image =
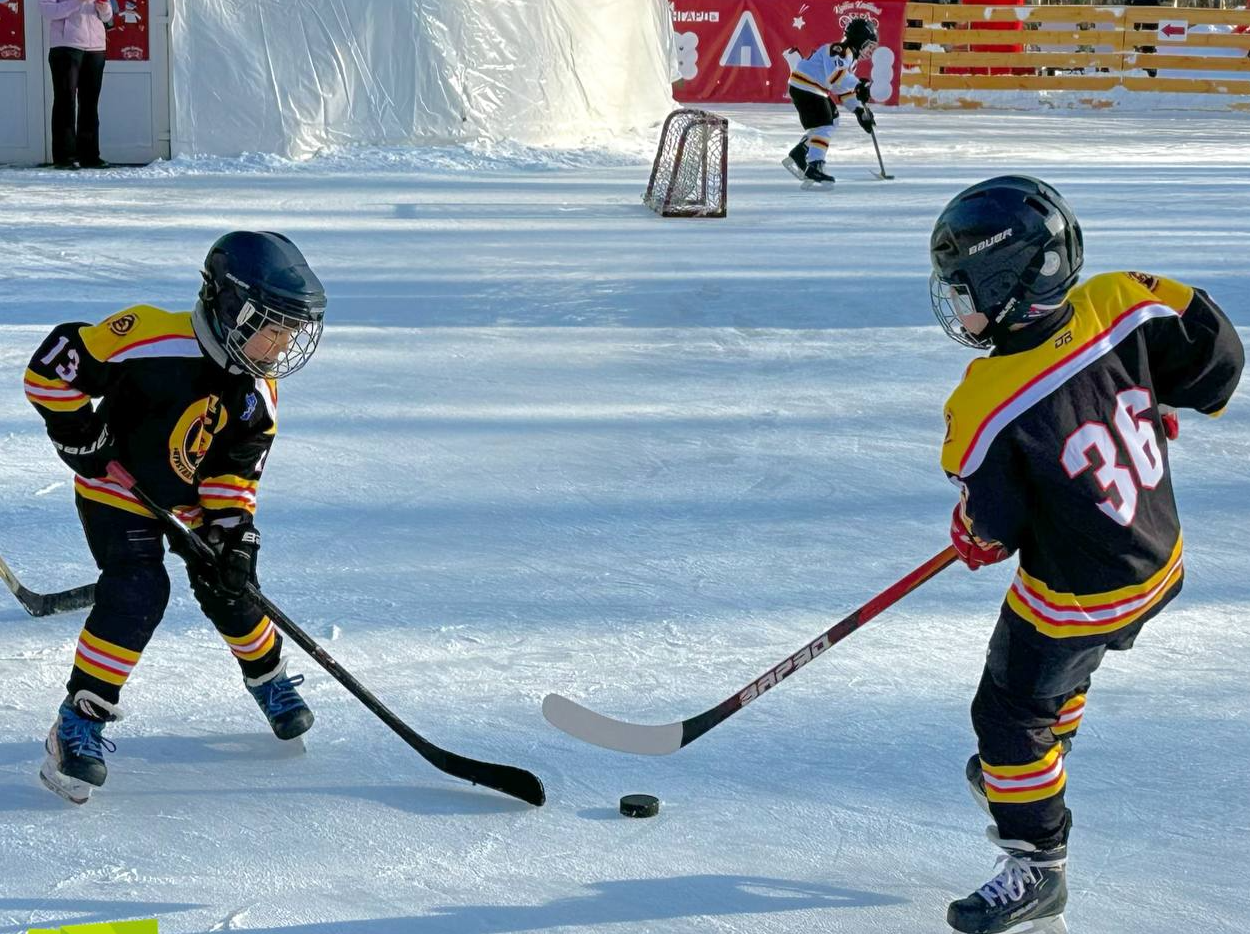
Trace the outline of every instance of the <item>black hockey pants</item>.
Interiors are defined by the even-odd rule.
[[[990,641],[985,668],[971,708],[991,812],[1003,840],[1024,840],[1046,850],[1066,842],[1072,819],[1063,799],[1067,778],[1061,741],[1073,738],[1081,721],[1089,685],[1107,650],[1129,650],[1142,627],[1180,590],[1180,584],[1148,613],[1125,628],[1100,636],[1057,639],[1043,634],[1004,605]]]
[[[80,690],[88,690],[116,705],[120,691],[163,616],[170,594],[170,582],[164,566],[163,528],[156,520],[78,497],[77,506],[88,544],[100,572],[95,602],[82,630],[67,688],[71,695]],[[281,637],[257,605],[249,599],[230,600],[195,587],[201,609],[225,639],[246,677],[259,677],[273,670],[281,652]]]

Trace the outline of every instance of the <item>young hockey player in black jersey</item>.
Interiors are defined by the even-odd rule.
[[[1083,260],[1082,230],[1068,205],[1054,188],[1032,177],[1008,176],[987,180],[957,195],[938,217],[931,240],[933,310],[950,337],[991,353],[972,362],[947,404],[942,466],[961,491],[950,532],[959,556],[971,569],[1019,555],[1019,564],[999,616],[971,712],[979,748],[965,769],[974,796],[993,816],[990,839],[1004,851],[996,877],[948,909],[948,923],[957,931],[975,934],[1064,932],[1066,846],[1072,818],[1064,803],[1066,753],[1080,724],[1092,675],[1108,650],[1128,650],[1145,624],[1180,591],[1183,578],[1181,534],[1170,476],[1167,440],[1176,436],[1175,408],[1190,408],[1215,417],[1228,403],[1240,378],[1245,352],[1229,320],[1206,292],[1156,275],[1116,271],[1076,284]]]
[[[164,613],[171,587],[163,562],[163,527],[127,489],[108,478],[107,465],[115,459],[137,479],[138,487],[193,527],[219,556],[214,566],[184,554],[194,595],[239,662],[246,685],[280,739],[293,739],[311,728],[313,716],[296,690],[303,676],[288,676],[276,628],[244,591],[255,580],[259,538],[254,522],[258,482],[276,432],[276,380],[302,368],[318,345],[326,302],[323,287],[297,248],[280,233],[233,232],[220,238],[208,252],[195,311],[171,313],[144,304],[128,308],[95,325],[71,322],[56,327],[36,351],[25,374],[26,395],[43,418],[57,454],[73,471],[77,507],[90,550],[100,570],[94,605],[81,632],[65,698],[46,743],[48,755],[39,774],[48,788],[79,804],[106,778],[104,724],[120,718],[119,695]]]
[[[870,98],[870,81],[857,79],[853,69],[858,59],[869,54],[878,41],[878,35],[872,23],[864,19],[853,19],[847,24],[842,41],[823,45],[794,65],[789,80],[789,92],[805,132],[803,137],[782,162],[783,166],[803,182],[803,188],[830,188],[835,179],[824,171],[826,156],[832,133],[836,130],[838,117],[837,104],[845,104],[853,98],[855,118],[864,132],[871,132],[874,125],[873,113],[865,107]]]

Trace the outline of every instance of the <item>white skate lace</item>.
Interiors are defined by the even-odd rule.
[[[1023,898],[1027,885],[1038,880],[1033,865],[1010,854],[999,855],[996,865],[1002,867],[994,878],[981,887],[978,892],[992,908],[999,899],[1005,905],[1013,901],[1018,901]]]

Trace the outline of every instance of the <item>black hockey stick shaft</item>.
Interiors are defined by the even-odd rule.
[[[682,723],[681,747],[686,746],[779,683],[795,671],[864,625],[883,611],[942,571],[958,558],[953,544],[940,552],[858,608],[816,638],[717,706]]]
[[[531,772],[517,767],[474,760],[448,751],[427,740],[401,720],[271,601],[255,585],[248,583],[246,590],[279,629],[306,652],[337,681],[433,766],[448,774],[495,790],[536,806],[545,804],[545,791],[540,779]],[[169,534],[202,560],[215,563],[217,559],[211,548],[167,510],[162,508],[137,486],[132,476],[116,461],[109,465],[109,475],[129,491],[164,524]]]
[[[33,617],[40,617],[90,607],[94,602],[95,583],[53,593],[41,594],[34,592],[24,587],[1,557],[0,559],[0,576],[26,611]]]
[[[886,172],[884,165],[878,141],[875,132],[875,124],[870,133],[874,146],[880,169],[880,174],[883,179],[893,179],[894,176]]]

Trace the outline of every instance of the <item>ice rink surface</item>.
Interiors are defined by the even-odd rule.
[[[37,784],[42,739],[61,699],[83,613],[32,620],[6,595],[0,605],[0,934],[53,924],[159,915],[162,933],[256,930],[276,934],[491,934],[549,930],[623,934],[892,934],[945,931],[944,906],[988,879],[994,857],[961,776],[974,743],[967,711],[1010,567],[948,570],[797,676],[691,746],[667,758],[635,758],[580,744],[547,726],[538,707],[549,690],[643,723],[681,719],[720,701],[944,546],[953,490],[938,467],[942,403],[971,356],[936,327],[927,304],[927,237],[940,207],[966,184],[1009,171],[1041,175],[1065,193],[1084,224],[1088,273],[1136,268],[1204,286],[1250,334],[1250,122],[1243,113],[880,113],[880,141],[893,182],[875,181],[871,142],[852,124],[839,132],[833,193],[804,192],[777,163],[799,134],[789,108],[731,109],[729,218],[661,221],[639,204],[655,140],[646,135],[559,154],[513,147],[333,153],[300,164],[264,157],[190,160],[109,172],[0,171],[0,553],[33,590],[75,587],[95,575],[75,517],[70,486],[19,386],[27,357],[54,322],[97,319],[134,302],[189,309],[207,246],[229,228],[274,229],[292,236],[328,286],[331,322],[313,363],[281,386],[279,434],[259,498],[264,590],[417,731],[462,754],[530,767],[545,780],[550,803],[537,810],[435,772],[297,649],[290,650],[318,719],[302,756],[269,737],[226,649],[182,585],[127,689],[107,786],[75,810]],[[1188,547],[1186,590],[1128,652],[1099,671],[1070,769],[1070,925],[1077,934],[1243,934],[1250,925],[1250,548],[1250,411],[1245,387],[1218,422],[1182,412],[1182,435],[1169,449]],[[614,806],[629,791],[661,797],[657,819],[627,821]]]

